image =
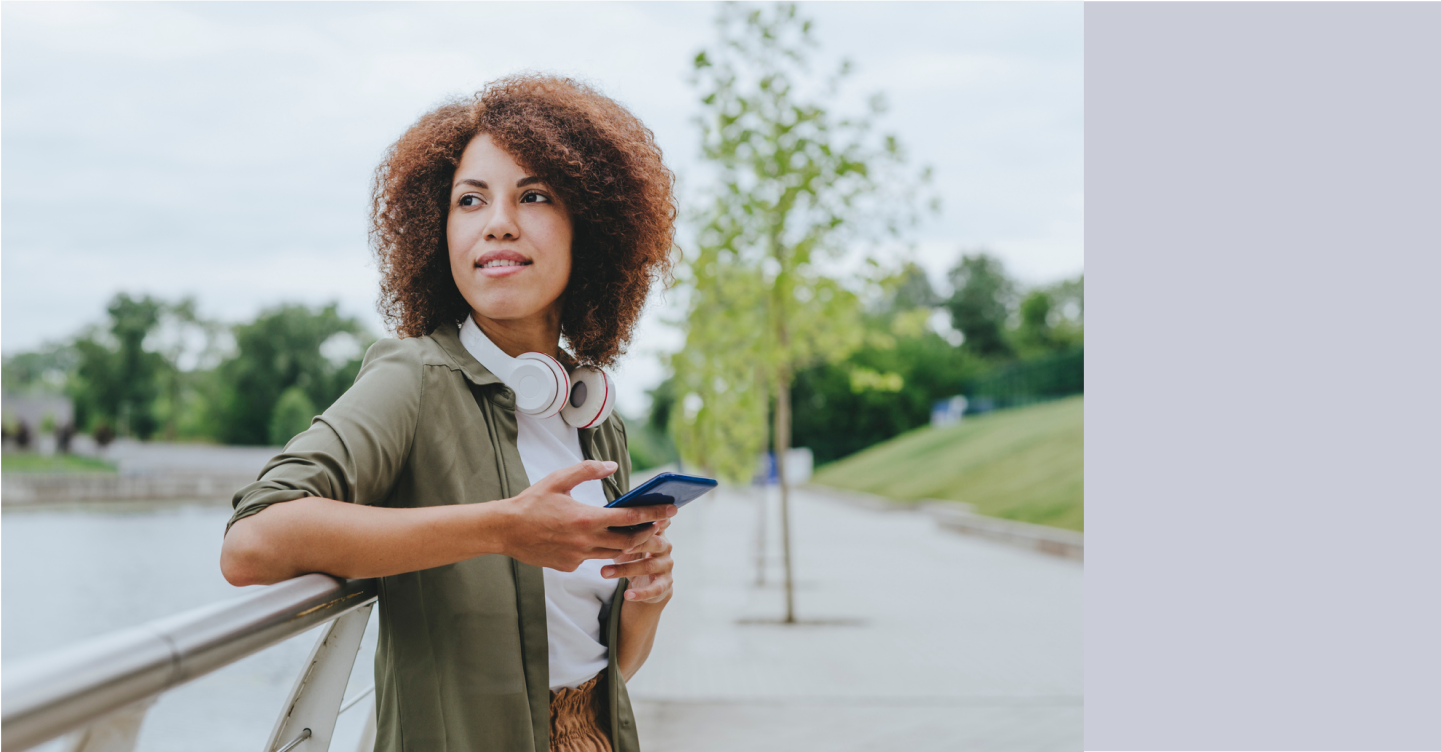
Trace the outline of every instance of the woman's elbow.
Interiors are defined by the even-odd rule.
[[[251,525],[244,524],[249,520],[242,519],[236,522],[225,536],[221,551],[220,562],[221,573],[229,584],[239,587],[254,585],[272,584],[286,578],[277,576],[273,571],[274,564],[266,554]]]

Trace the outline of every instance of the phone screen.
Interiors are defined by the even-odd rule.
[[[717,482],[713,479],[669,473],[663,473],[642,484],[623,496],[608,504],[607,507],[623,507],[671,504],[681,507],[716,487]],[[609,527],[611,531],[634,532],[654,524],[648,522],[633,526]]]

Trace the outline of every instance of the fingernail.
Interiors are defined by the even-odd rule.
[[[636,600],[637,594],[633,591],[627,591],[625,594],[625,598],[628,600]]]
[[[617,462],[611,461],[603,461],[603,467],[608,471],[614,471],[618,466]]]
[[[672,505],[668,505],[666,515],[667,513],[667,517],[671,517],[678,513],[678,507]]]
[[[604,567],[602,570],[602,576],[608,578],[613,576],[616,570],[612,567]]]

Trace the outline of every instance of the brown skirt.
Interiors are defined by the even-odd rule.
[[[550,693],[550,752],[611,752],[610,731],[606,670],[603,670],[590,680],[576,688],[564,688]]]

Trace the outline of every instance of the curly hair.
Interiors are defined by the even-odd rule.
[[[673,174],[664,164],[653,134],[631,112],[587,84],[569,78],[523,73],[493,81],[471,97],[449,100],[421,117],[388,150],[373,180],[370,237],[382,276],[379,311],[399,337],[423,336],[443,324],[456,325],[471,311],[452,277],[446,233],[451,181],[464,149],[477,135],[486,134],[530,173],[544,179],[569,209],[573,226],[572,271],[563,296],[561,331],[578,365],[609,366],[624,353],[654,280],[670,280],[676,211]]]

